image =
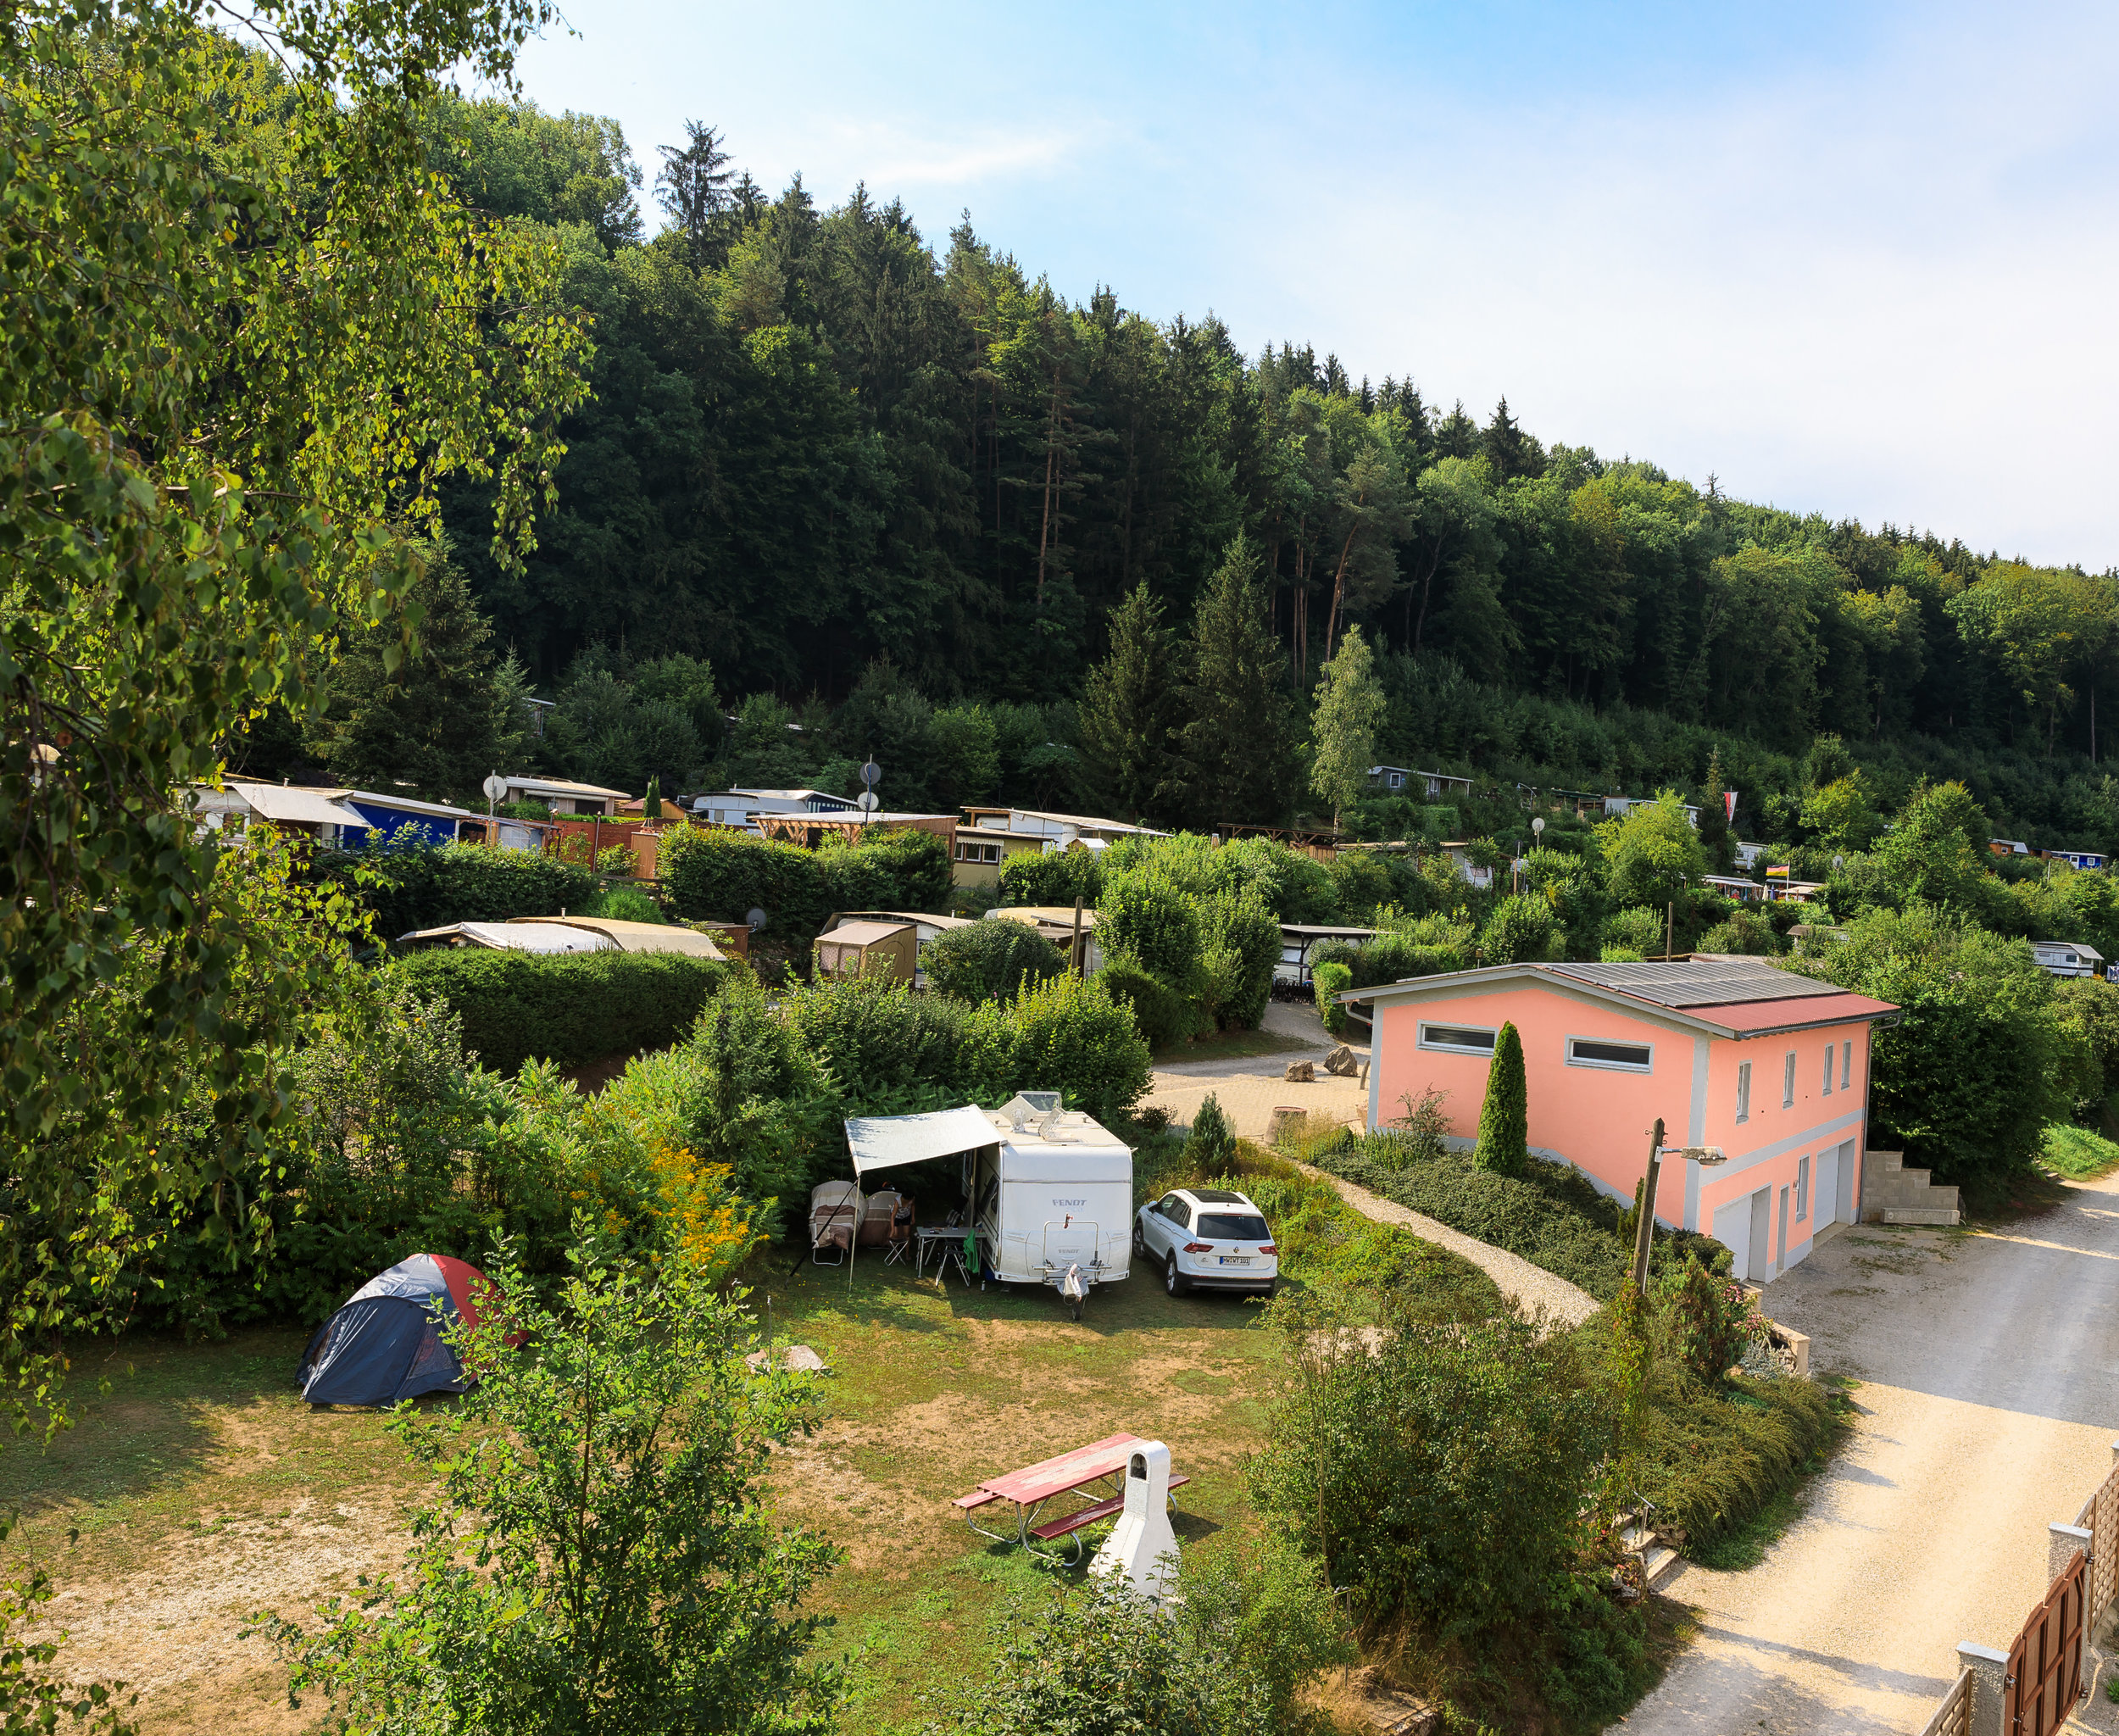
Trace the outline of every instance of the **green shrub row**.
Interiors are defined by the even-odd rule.
[[[951,873],[948,846],[935,834],[912,831],[887,832],[854,845],[826,844],[815,850],[738,832],[689,828],[666,836],[659,862],[663,887],[682,918],[740,922],[755,908],[766,913],[759,940],[803,951],[836,911],[870,909],[943,914],[949,909]]]
[[[545,1060],[568,1069],[618,1054],[668,1046],[687,1032],[712,996],[727,967],[713,961],[675,954],[613,952],[543,956],[465,947],[414,954],[387,966],[422,997],[440,997],[461,1022],[464,1047],[485,1068],[512,1074],[528,1059]]]
[[[1114,999],[1099,980],[1060,976],[1014,997],[972,1005],[876,978],[821,980],[795,989],[785,1002],[787,1023],[805,1049],[826,1066],[849,1113],[900,1112],[971,1101],[994,1106],[1026,1088],[1060,1090],[1068,1104],[1107,1122],[1131,1108],[1148,1089],[1150,1054],[1126,1006]]]
[[[529,852],[453,844],[431,847],[320,854],[315,860],[315,872],[342,887],[374,917],[377,937],[387,942],[409,932],[467,921],[503,921],[517,915],[548,915],[583,909],[599,889],[596,876],[578,865]]]

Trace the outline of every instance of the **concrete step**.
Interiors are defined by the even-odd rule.
[[[1954,1205],[1947,1206],[1885,1206],[1873,1221],[1887,1225],[1918,1226],[1955,1226],[1960,1220],[1960,1210]]]
[[[1682,1563],[1682,1558],[1674,1550],[1664,1545],[1655,1544],[1648,1550],[1643,1558],[1645,1587],[1652,1591],[1673,1575]]]

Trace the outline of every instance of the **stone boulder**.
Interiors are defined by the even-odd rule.
[[[1287,1065],[1284,1074],[1285,1080],[1296,1082],[1315,1082],[1315,1070],[1313,1062],[1306,1060],[1291,1062]]]
[[[1323,1066],[1326,1073],[1336,1076],[1352,1077],[1360,1071],[1360,1056],[1349,1045],[1341,1044],[1332,1051],[1324,1060]]]

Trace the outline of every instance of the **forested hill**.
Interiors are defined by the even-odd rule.
[[[1072,702],[1107,645],[1110,612],[1143,583],[1180,627],[1232,538],[1251,538],[1297,695],[1307,695],[1332,638],[1360,622],[1394,693],[1496,690],[1544,702],[1547,731],[1630,710],[1794,756],[1822,731],[1918,770],[2014,777],[2036,797],[1982,793],[2000,823],[2096,826],[2094,724],[2100,664],[2114,645],[2114,579],[1977,555],[1958,542],[1759,507],[1582,445],[1543,444],[1499,405],[1483,420],[1426,402],[1410,377],[1360,378],[1298,342],[1248,357],[1214,317],[1157,325],[1104,290],[1076,305],[961,224],[933,245],[904,207],[860,190],[828,210],[799,181],[770,197],[700,128],[648,186],[613,122],[489,104],[456,106],[437,119],[438,146],[470,199],[498,215],[557,226],[597,342],[593,402],[565,428],[570,449],[526,575],[508,577],[484,563],[485,504],[467,493],[453,504],[456,546],[481,606],[548,696],[592,646],[617,671],[675,653],[709,662],[724,709],[749,693],[837,704],[879,658],[930,701]],[[1610,784],[1657,773],[1652,758],[1594,747],[1415,738],[1404,716],[1383,737],[1419,763],[1455,753]],[[659,196],[673,222],[650,239],[642,203]]]

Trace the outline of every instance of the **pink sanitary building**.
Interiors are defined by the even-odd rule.
[[[1872,1027],[1896,1017],[1892,1005],[1780,970],[1764,960],[1723,958],[1660,962],[1512,965],[1419,978],[1351,992],[1342,999],[1372,1010],[1369,1127],[1384,1128],[1431,1087],[1444,1093],[1454,1134],[1466,1143],[1475,1136],[1494,1041],[1503,1022],[1515,1024],[1525,1051],[1529,1145],[1535,1155],[1574,1164],[1606,1192],[1631,1201],[1646,1166],[1649,1128],[1661,1116],[1668,1147],[1720,1148],[1718,1160],[1665,1160],[1655,1214],[1667,1226],[1710,1232],[1733,1251],[1737,1275],[1764,1283],[1804,1258],[1825,1225],[1858,1221]]]

